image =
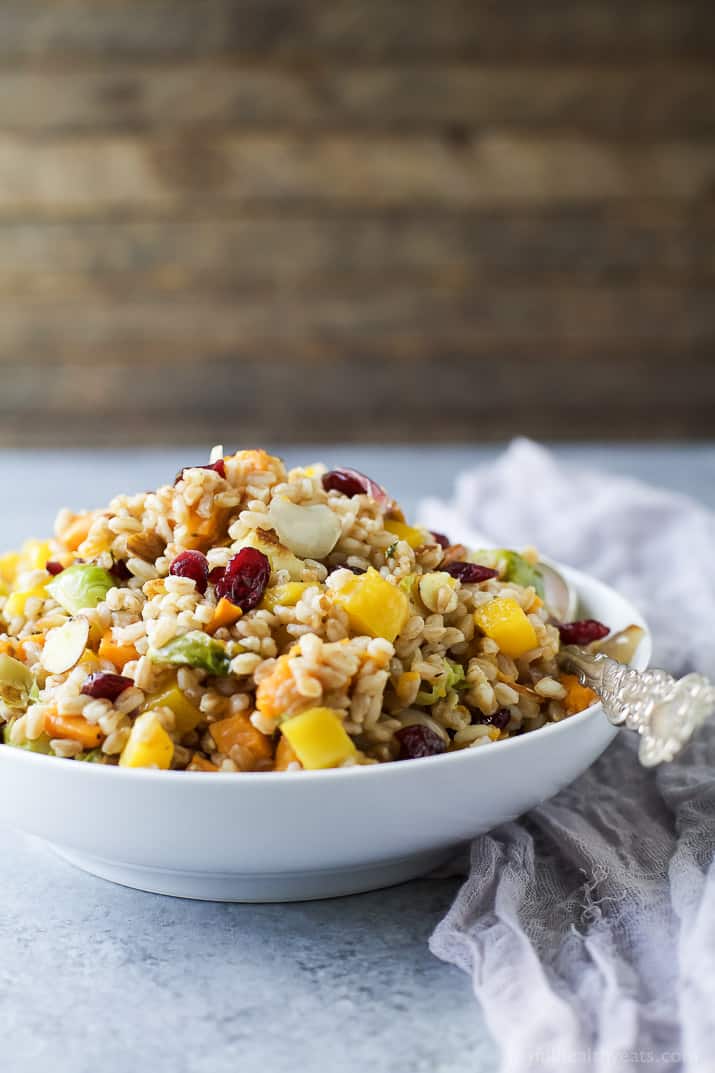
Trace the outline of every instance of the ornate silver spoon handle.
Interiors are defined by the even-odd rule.
[[[672,759],[679,754],[697,729],[715,710],[715,686],[700,674],[692,673],[678,680],[662,670],[650,669],[640,672],[619,663],[602,653],[592,653],[576,646],[567,646],[559,652],[559,662],[564,668],[576,673],[581,681],[599,695],[605,714],[612,724],[634,730],[640,735],[639,758],[642,764],[649,767]]]

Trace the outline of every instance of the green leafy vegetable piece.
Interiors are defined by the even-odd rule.
[[[470,561],[498,570],[502,580],[516,584],[523,587],[533,586],[539,597],[544,599],[544,587],[543,578],[537,567],[533,566],[519,553],[510,549],[482,549],[472,553],[469,557]]]
[[[75,757],[76,760],[92,763],[106,763],[106,758],[104,753],[103,755],[101,748],[96,748],[80,754]]]
[[[444,671],[433,684],[430,690],[419,690],[415,702],[421,705],[431,705],[446,697],[450,690],[464,688],[466,678],[464,668],[458,663],[445,657],[444,662]]]
[[[398,580],[398,588],[401,590],[411,599],[414,595],[415,585],[417,581],[418,577],[416,574],[409,574]]]
[[[37,687],[34,677],[28,668],[21,662],[3,652],[0,656],[0,698],[6,707],[25,710],[30,700],[34,700],[33,691],[37,692]]]
[[[94,608],[103,601],[110,589],[116,586],[116,579],[101,567],[91,564],[76,564],[60,572],[47,586],[47,590],[58,603],[71,615],[87,608]]]
[[[0,686],[11,686],[18,690],[29,694],[35,682],[33,675],[23,663],[3,652],[0,656]]]
[[[11,741],[10,736],[12,727],[17,720],[13,719],[6,724],[3,730],[3,740],[5,745],[16,748],[21,748],[35,753],[50,754],[52,751],[50,745],[50,739],[47,734],[42,733],[37,739],[31,740],[27,739],[23,742],[17,743]]]
[[[155,661],[175,665],[187,665],[205,670],[212,675],[224,675],[228,672],[230,661],[223,644],[199,630],[195,630],[174,639],[159,649],[150,650],[149,656]]]

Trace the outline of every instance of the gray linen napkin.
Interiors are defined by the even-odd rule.
[[[634,741],[623,732],[594,766],[560,795],[521,818],[474,840],[469,874],[453,905],[430,939],[432,952],[471,974],[475,993],[501,1052],[501,1073],[524,1073],[528,1070],[620,1073],[641,1064],[652,1070],[712,1073],[715,1065],[715,724],[711,721],[678,761],[651,772],[639,767]],[[422,523],[460,535],[472,527],[507,547],[533,544],[550,557],[592,572],[630,597],[643,612],[655,635],[654,663],[678,674],[695,669],[715,678],[715,515],[691,500],[626,479],[572,470],[557,463],[548,450],[518,439],[497,463],[460,476],[454,504],[427,501],[420,512]]]

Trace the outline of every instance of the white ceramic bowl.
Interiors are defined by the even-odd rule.
[[[148,891],[193,898],[234,901],[289,901],[342,895],[390,885],[424,874],[446,860],[462,842],[535,806],[575,779],[598,757],[616,732],[597,704],[565,721],[507,741],[431,758],[359,768],[297,773],[252,773],[239,776],[123,769],[66,761],[0,746],[0,814],[5,821],[48,842],[67,861],[106,879]],[[620,629],[632,622],[645,625],[637,611],[612,589],[582,574],[564,568],[563,573],[578,590],[582,612]],[[647,633],[633,661],[636,668],[646,668],[652,648]]]

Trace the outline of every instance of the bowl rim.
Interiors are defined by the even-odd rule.
[[[598,713],[601,705],[598,701],[583,710],[559,722],[547,724],[535,731],[501,741],[492,742],[490,748],[468,748],[427,757],[413,759],[408,763],[394,762],[295,772],[241,772],[241,779],[225,778],[216,779],[214,772],[161,770],[149,768],[126,768],[96,764],[68,763],[57,768],[56,761],[64,759],[0,745],[0,764],[3,756],[33,766],[51,764],[56,773],[74,771],[77,778],[122,779],[128,782],[149,781],[159,786],[177,785],[176,780],[180,778],[180,785],[207,785],[233,787],[252,785],[268,786],[273,785],[312,785],[318,780],[325,783],[353,778],[399,778],[423,769],[424,764],[434,766],[440,762],[446,775],[448,763],[452,766],[479,763],[478,757],[490,756],[494,748],[518,750],[529,749],[529,743],[536,733],[541,741],[546,733],[553,737],[570,733]],[[606,583],[582,571],[559,564],[554,564],[576,588],[580,600],[583,596],[583,589],[597,589],[607,598],[615,598],[627,607],[631,620],[645,631],[630,665],[641,671],[649,665],[652,654],[652,634],[642,615],[629,599]]]

